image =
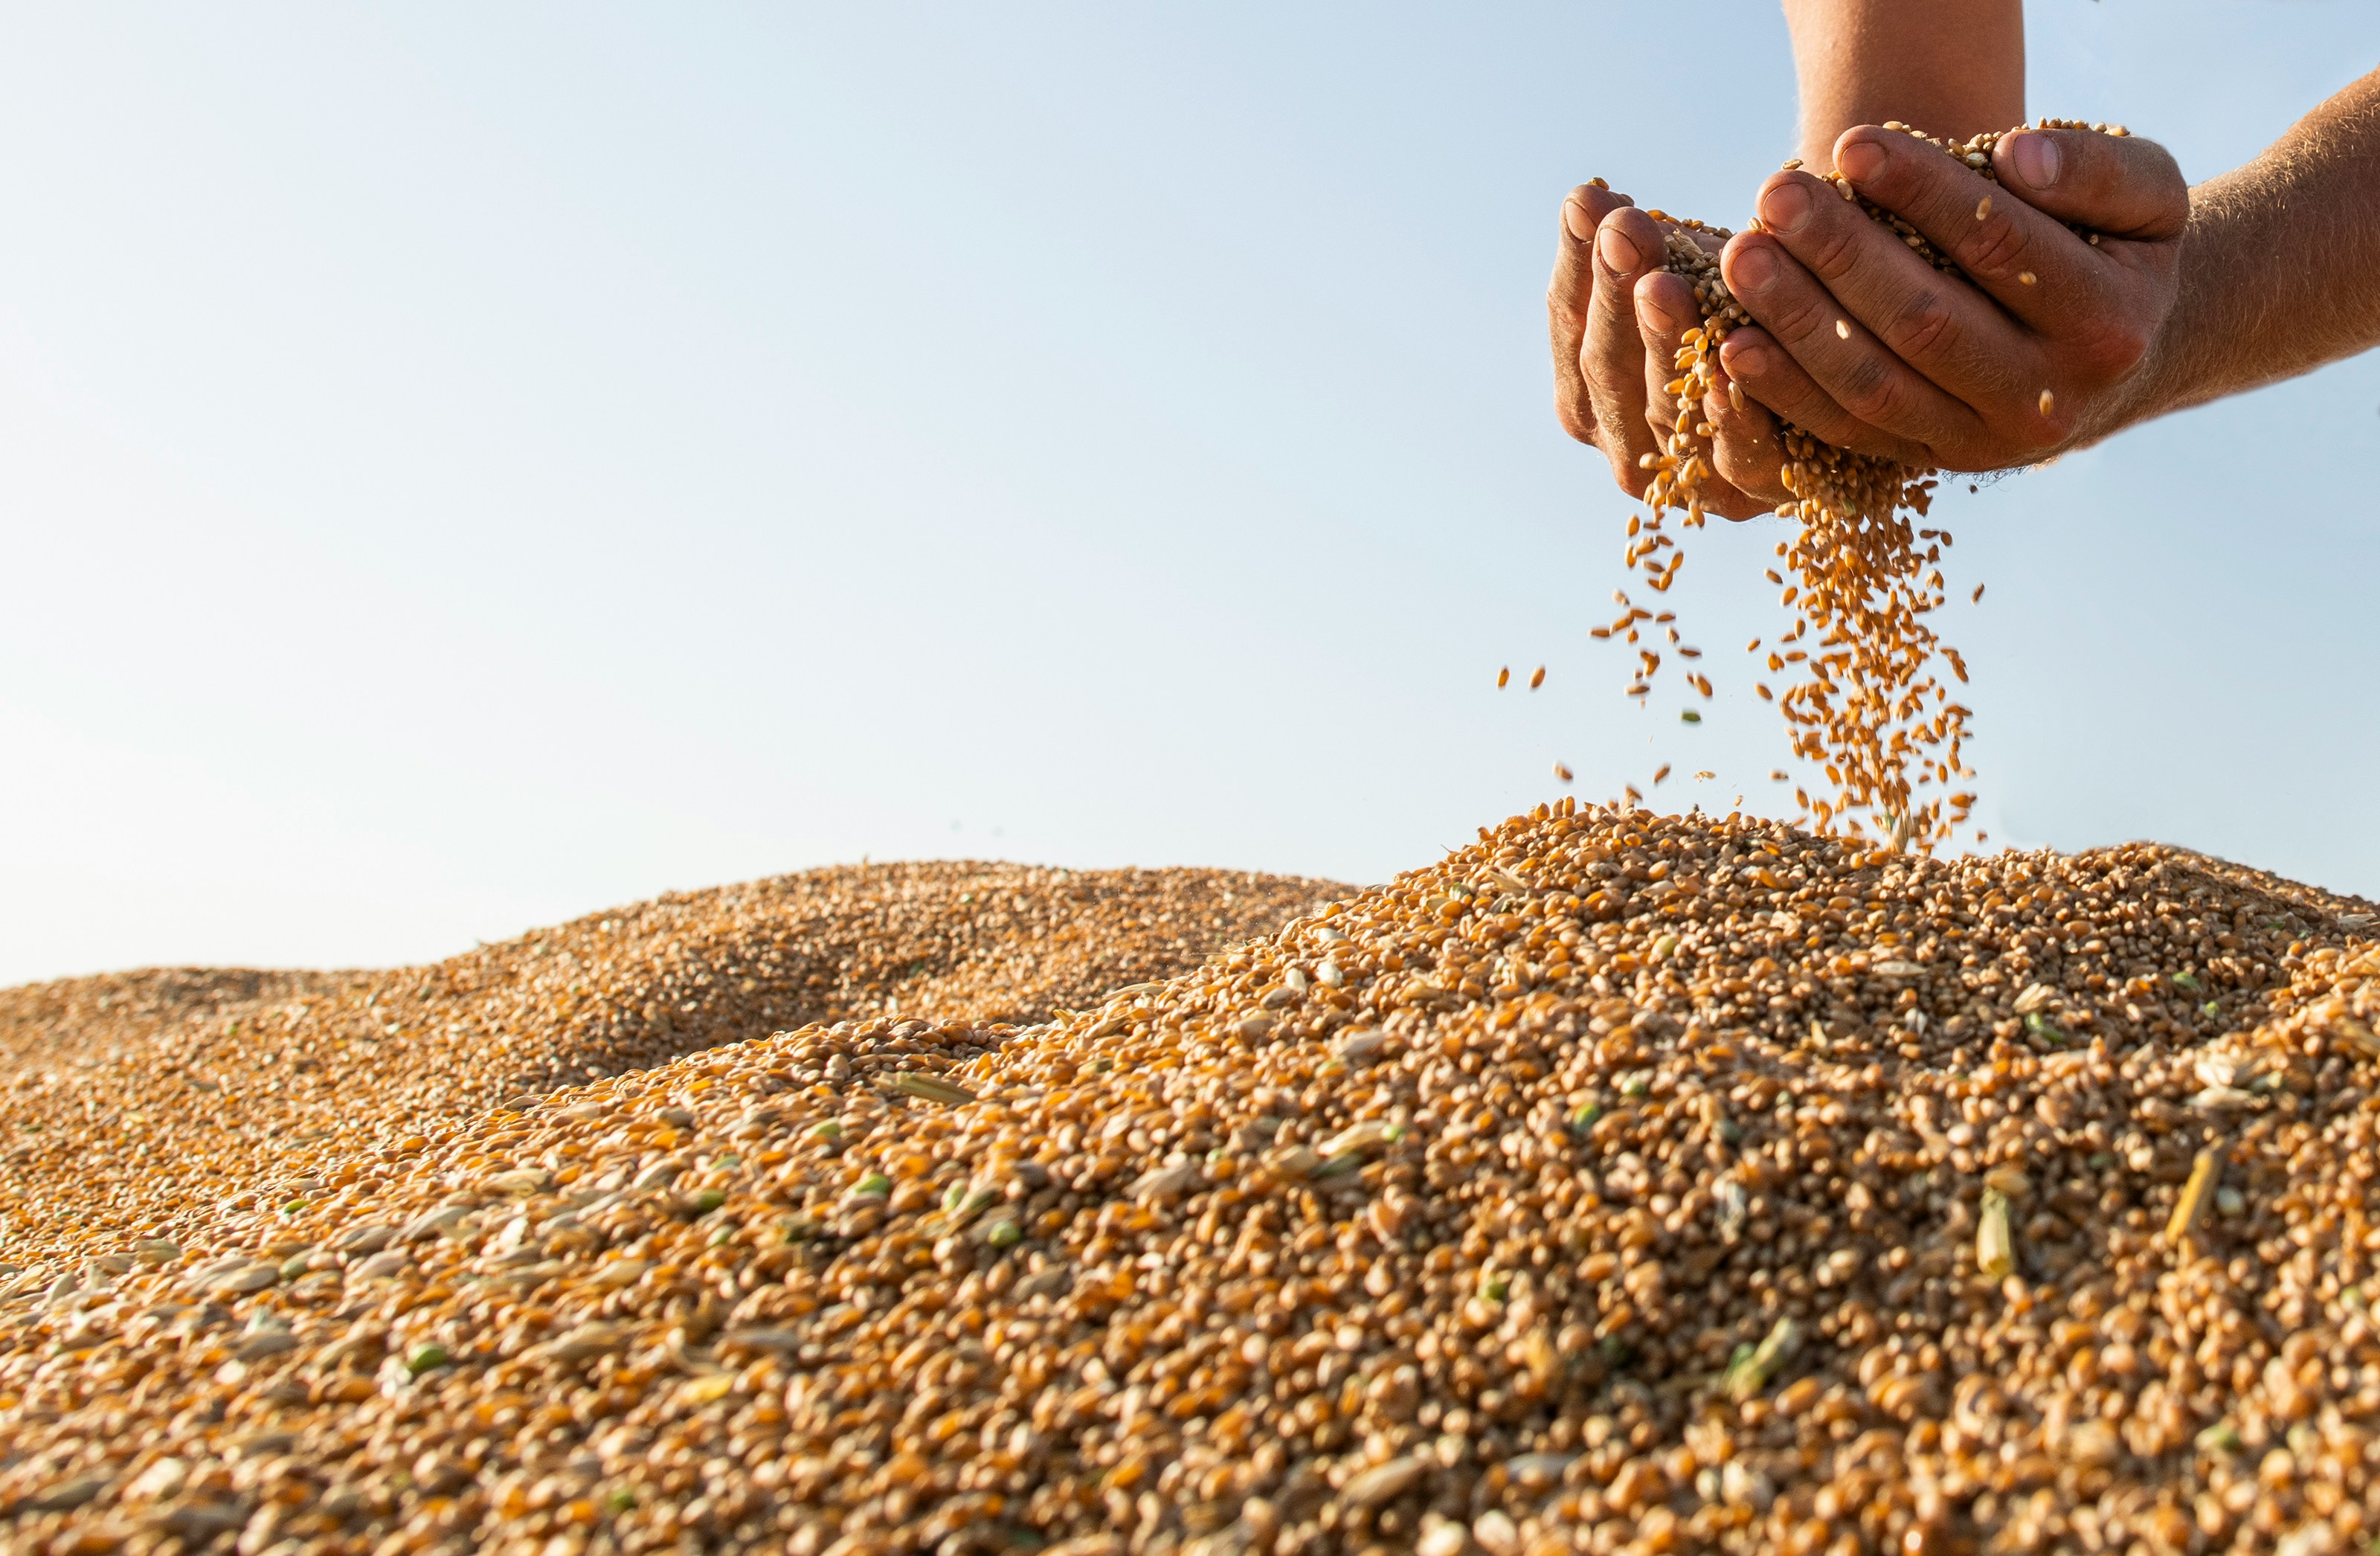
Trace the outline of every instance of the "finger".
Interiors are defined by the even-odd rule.
[[[1694,299],[1691,285],[1683,278],[1664,269],[1651,271],[1640,276],[1632,291],[1642,353],[1646,422],[1658,440],[1665,433],[1692,429],[1693,418],[1688,418],[1682,427],[1678,424],[1679,400],[1667,387],[1677,380],[1675,364],[1684,332],[1700,322],[1700,311]]]
[[[1704,402],[1682,403],[1667,387],[1678,378],[1673,366],[1686,333],[1703,322],[1691,285],[1681,275],[1659,269],[1642,275],[1633,289],[1643,348],[1647,425],[1658,444],[1662,432],[1693,432],[1705,441],[1716,436],[1717,428],[1704,414]],[[1734,519],[1773,508],[1777,498],[1764,504],[1738,490],[1722,475],[1701,482],[1696,494],[1705,509]]]
[[[1553,360],[1557,417],[1566,432],[1581,442],[1594,442],[1595,428],[1592,407],[1579,359],[1594,284],[1593,246],[1597,226],[1610,211],[1631,204],[1628,198],[1593,182],[1572,189],[1564,200],[1559,221],[1557,256],[1547,297]]]
[[[2036,348],[2022,328],[1971,285],[1921,259],[1900,234],[1873,218],[1859,203],[1841,198],[1835,186],[1800,172],[1776,174],[1764,185],[1757,202],[1761,230],[1776,238],[1815,279],[1834,317],[1856,322],[1891,355],[1946,395],[1913,395],[1879,362],[1869,370],[1877,395],[1901,395],[1909,403],[1893,409],[1846,402],[1846,408],[1895,434],[1934,443],[1972,431],[1973,416],[1949,415],[1949,407],[2009,404],[2022,383],[2034,383]],[[1788,289],[1745,305],[1781,338],[1791,339],[1784,321],[1775,316]],[[1907,137],[1900,137],[1951,168],[1958,164]],[[1840,399],[1846,386],[1829,382]],[[1853,340],[1840,356],[1852,356]]]
[[[2020,191],[1998,188],[1956,159],[1910,135],[1861,126],[1845,133],[1837,145],[1838,164],[1853,189],[1907,222],[1988,296],[2036,333],[2062,336],[2086,322],[2120,311],[2116,274],[2105,257],[2070,231],[2058,218],[2031,205]]]
[[[1858,322],[1774,234],[1759,231],[1738,235],[1729,245],[1722,261],[1728,286],[1748,312],[1839,407],[1857,420],[1901,441],[1928,450],[1950,448],[1973,438],[1983,428],[1975,411],[1930,382]],[[1744,367],[1730,367],[1741,376],[1750,376]],[[1929,451],[1920,462],[1937,463]]]
[[[1604,216],[1592,249],[1595,280],[1580,361],[1592,403],[1599,444],[1613,463],[1615,476],[1631,494],[1641,493],[1648,480],[1639,462],[1656,448],[1645,419],[1645,353],[1632,294],[1637,278],[1661,266],[1666,249],[1658,227],[1644,212],[1620,207]]]
[[[1777,418],[1827,443],[1858,453],[1913,464],[1932,463],[1930,450],[1866,423],[1844,408],[1766,329],[1749,324],[1731,331],[1720,347],[1720,365],[1749,398],[1769,408]],[[1766,492],[1775,486],[1773,481],[1758,488]]]
[[[1722,479],[1745,499],[1743,514],[1727,510],[1730,518],[1765,514],[1791,497],[1780,480],[1783,456],[1777,417],[1727,371],[1723,348],[1713,367],[1716,388],[1704,398],[1702,409],[1706,421],[1712,426],[1712,464]]]
[[[2000,139],[1993,152],[1993,168],[2005,186],[2043,213],[2110,237],[2159,242],[2180,237],[2186,224],[2189,208],[2188,184],[2170,153],[2156,142],[2131,135],[2114,136],[2088,128],[2030,129]]]

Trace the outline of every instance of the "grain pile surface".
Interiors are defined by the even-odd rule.
[[[223,1198],[249,1197],[267,1175],[304,1184],[300,1166],[464,1116],[504,1100],[807,1023],[891,1012],[1026,1023],[1122,985],[1179,971],[1217,948],[1272,930],[1340,886],[1285,878],[1196,870],[1077,872],[950,861],[826,869],[664,898],[587,918],[429,966],[334,974],[166,970],[69,979],[0,991],[0,1252],[8,1261],[134,1234],[165,1237]]]
[[[784,1550],[806,1556],[1059,1550],[1068,1556],[1942,1551],[2350,1552],[2380,1532],[2380,1341],[2368,1312],[2380,961],[2371,907],[2154,845],[1949,861],[1897,857],[1767,824],[1565,805],[1173,978],[1034,1027],[880,1018],[804,1027],[478,1113],[322,1166],[319,1190],[280,1210],[218,1210],[183,1238],[42,1264],[0,1290],[0,1500],[17,1550],[274,1552]]]

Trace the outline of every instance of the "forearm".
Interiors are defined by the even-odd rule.
[[[2296,375],[2380,344],[2380,72],[2375,70],[2317,107],[2252,163],[2192,189],[2176,301],[2143,371],[2125,425]]]
[[[1852,126],[1899,121],[1932,135],[1963,140],[1984,131],[2010,128],[2025,119],[2022,0],[1783,0],[1792,41],[1800,98],[1800,156],[1813,169],[1829,169],[1836,138]]]

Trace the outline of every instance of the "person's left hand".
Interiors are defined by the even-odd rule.
[[[1998,187],[1933,148],[1895,131],[1860,126],[1838,140],[1837,164],[1864,196],[1900,215],[1958,264],[1963,275],[1937,271],[1828,182],[1798,171],[1773,176],[1760,193],[1761,229],[1738,235],[1726,248],[1722,274],[1755,324],[1732,331],[1719,352],[1722,368],[1757,404],[1737,413],[1720,394],[1703,407],[1717,433],[1713,465],[1738,490],[1781,502],[1771,411],[1828,443],[1934,468],[1976,471],[2025,464],[2099,437],[2125,422],[2131,389],[2173,306],[2189,190],[2171,157],[2153,141],[2085,130],[2028,130],[2001,140],[1993,154]],[[2095,246],[2068,228],[2070,220],[2102,235]],[[1639,313],[1658,288],[1638,288]]]
[[[1645,462],[1660,451],[1662,435],[1673,429],[1680,408],[1667,391],[1681,334],[1699,321],[1688,284],[1664,269],[1668,236],[1678,225],[1658,223],[1622,194],[1593,183],[1572,190],[1560,212],[1556,262],[1548,298],[1558,419],[1569,434],[1604,453],[1617,484],[1631,496],[1642,496],[1653,480]],[[1721,480],[1709,480],[1700,495],[1707,510],[1736,519],[1767,512],[1775,503],[1744,496]],[[1671,311],[1645,312],[1645,298],[1666,299]]]

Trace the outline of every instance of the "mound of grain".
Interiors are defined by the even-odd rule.
[[[2380,1343],[2365,1310],[2375,1104],[2368,1089],[2380,980],[2369,908],[2154,846],[1948,862],[1894,857],[1767,824],[1540,809],[1444,861],[1298,919],[1278,936],[967,1055],[981,1028],[881,1019],[782,1033],[498,1110],[325,1166],[319,1193],[284,1210],[221,1210],[188,1239],[28,1271],[0,1294],[0,1496],[19,1549],[275,1551],[780,1550],[806,1556],[1060,1548],[1070,1556],[1732,1551],[2347,1550],[2380,1527]]]
[[[203,1206],[252,1192],[294,1150],[285,1179],[306,1182],[304,1162],[450,1121],[504,1100],[812,1022],[892,1013],[965,1016],[980,1024],[1032,1022],[1121,985],[1179,972],[1216,948],[1271,930],[1341,886],[1286,878],[1195,870],[1076,872],[955,862],[826,869],[662,899],[587,918],[427,967],[334,974],[169,970],[71,979],[0,991],[0,1245],[14,1260],[133,1234],[171,1237]]]

